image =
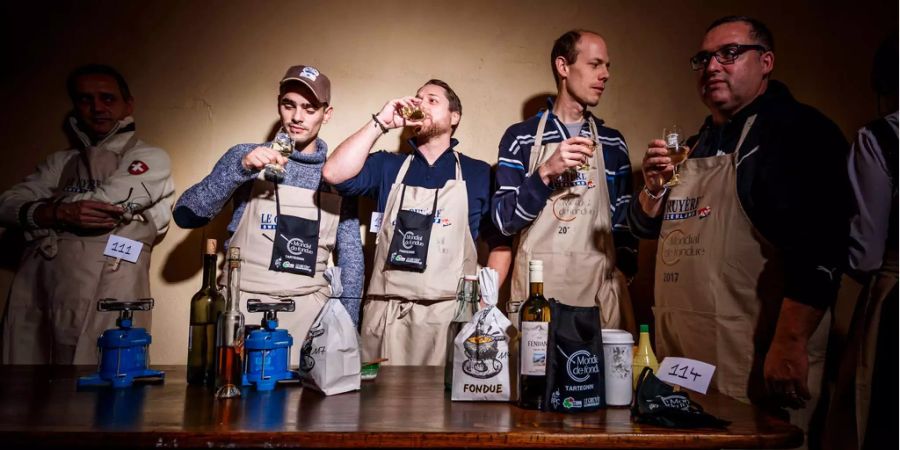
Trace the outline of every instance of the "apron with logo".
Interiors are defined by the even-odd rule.
[[[287,330],[297,342],[302,342],[315,318],[330,295],[329,284],[323,275],[335,246],[341,207],[341,197],[334,193],[272,183],[264,179],[265,175],[261,172],[253,182],[251,196],[228,246],[240,247],[242,260],[240,286],[241,294],[240,309],[245,315],[245,322],[251,325],[263,319],[259,314],[247,315],[246,300],[254,297],[267,302],[289,298],[295,301],[295,311],[278,313],[279,327]],[[311,265],[315,272],[311,276],[307,274],[306,265]],[[299,345],[292,352],[299,358]]]
[[[454,152],[456,159],[456,177],[437,190],[405,185],[403,181],[414,156],[409,156],[400,168],[387,199],[382,226],[377,235],[373,269],[362,317],[362,361],[369,361],[379,358],[388,358],[387,365],[443,365],[445,360],[447,332],[455,311],[456,285],[462,276],[475,274],[477,269],[476,249],[468,224],[468,201],[466,183],[462,178],[458,155]],[[396,221],[401,211],[401,196],[404,210],[434,216],[428,241],[425,268],[421,271],[392,265],[388,260],[395,234]]]
[[[592,138],[597,143],[590,169],[567,172],[562,178],[568,186],[556,187],[548,200],[547,204],[531,224],[519,233],[512,275],[511,300],[525,300],[529,294],[528,263],[531,259],[542,260],[544,269],[544,294],[568,305],[588,307],[598,305],[601,311],[602,328],[623,328],[634,331],[634,319],[624,277],[615,267],[615,246],[613,241],[608,188],[605,175],[605,165],[594,119],[588,119]],[[541,117],[529,161],[529,176],[537,176],[536,169],[557,150],[559,143],[541,145],[549,111]]]
[[[115,328],[116,312],[97,312],[97,299],[108,298],[127,300],[150,297],[149,272],[151,251],[157,232],[155,225],[136,216],[134,220],[111,231],[81,232],[58,231],[52,239],[52,251],[42,249],[43,239],[26,248],[10,293],[9,309],[3,332],[3,362],[13,364],[97,364],[97,340],[105,329]],[[53,198],[57,201],[74,192],[93,191],[116,171],[124,155],[137,144],[137,137],[133,132],[122,149],[116,152],[104,145],[88,147],[68,161],[62,172]],[[135,264],[103,255],[108,240],[111,233],[145,243]],[[150,327],[150,312],[134,314],[134,327]],[[129,197],[140,195],[133,192]]]
[[[727,155],[685,160],[680,170],[680,183],[672,188],[667,200],[657,249],[655,279],[655,314],[657,354],[661,357],[682,356],[716,365],[712,386],[718,391],[742,401],[765,405],[767,395],[763,373],[763,366],[776,326],[783,298],[783,261],[777,250],[754,227],[742,208],[737,192],[737,171],[739,150],[757,116],[751,116],[745,123],[736,151]],[[805,430],[818,399],[822,379],[830,316],[828,312],[808,342],[809,369],[808,386],[813,397],[804,409],[790,411],[791,422]]]

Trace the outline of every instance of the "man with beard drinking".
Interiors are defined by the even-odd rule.
[[[358,131],[340,144],[323,167],[323,177],[344,195],[366,195],[376,199],[377,205],[369,230],[377,234],[373,270],[364,304],[361,330],[363,361],[386,357],[393,365],[442,365],[445,357],[446,332],[454,313],[457,282],[465,274],[475,274],[477,265],[475,242],[489,213],[490,187],[490,168],[487,163],[467,157],[455,149],[459,142],[451,137],[460,122],[462,111],[460,99],[448,84],[439,80],[428,80],[414,96],[391,100]],[[415,127],[415,136],[408,142],[414,151],[409,155],[384,151],[368,154],[379,138],[394,128]],[[421,114],[408,114],[417,109]]]

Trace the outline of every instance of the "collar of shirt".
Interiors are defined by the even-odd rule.
[[[304,153],[294,150],[289,159],[307,164],[322,164],[325,162],[328,149],[327,144],[321,139],[317,137],[315,143],[315,151],[312,153]]]
[[[719,151],[725,154],[734,152],[745,122],[748,117],[763,112],[772,105],[776,105],[785,99],[793,98],[784,84],[776,80],[769,80],[766,91],[743,108],[728,121],[721,125],[715,125],[710,115],[705,119],[701,133],[706,130],[707,136],[701,144],[703,148],[696,157],[713,156]]]
[[[427,160],[418,147],[415,138],[409,138],[408,143],[413,150],[414,159],[419,159],[427,165],[431,167],[436,166],[443,160],[447,158],[454,159],[452,150],[460,143],[455,138],[451,138],[449,147],[436,159],[434,164],[429,164]]]
[[[553,122],[563,137],[561,141],[570,137],[567,129],[561,120],[553,112],[555,97],[547,97],[547,109],[538,112],[538,117],[545,113],[549,113],[548,122]],[[594,120],[599,132],[599,128],[604,124],[604,120],[593,115],[591,111],[585,108],[584,113],[582,127],[581,131],[589,130],[589,120]]]
[[[115,152],[121,151],[136,129],[133,117],[129,116],[117,122],[113,129],[106,135],[100,138],[96,143],[92,143],[91,139],[86,132],[81,129],[79,121],[73,116],[69,116],[69,125],[72,131],[82,144],[85,149],[92,146],[97,147],[104,147]]]

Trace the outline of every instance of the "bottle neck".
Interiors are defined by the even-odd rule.
[[[454,321],[469,321],[474,315],[478,308],[478,294],[474,284],[465,284],[457,293],[457,306]]]
[[[542,280],[537,282],[530,282],[529,296],[532,297],[539,296],[543,296],[543,284]]]
[[[530,296],[543,296],[543,269],[539,266],[531,266],[529,269]]]
[[[651,351],[652,351],[650,340],[649,332],[641,332],[639,338],[639,348],[642,349],[647,349]]]
[[[239,312],[240,292],[240,267],[238,264],[234,265],[229,264],[229,268],[227,274],[227,292],[226,307],[229,312]]]
[[[203,278],[204,288],[216,290],[216,272],[215,268],[217,259],[215,254],[211,255],[204,255],[203,274]]]

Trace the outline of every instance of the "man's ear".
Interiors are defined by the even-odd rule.
[[[771,51],[767,51],[760,56],[760,60],[762,65],[763,74],[766,78],[774,70],[775,60],[775,54]]]
[[[456,127],[459,123],[461,119],[461,115],[459,112],[453,111],[455,112],[451,112],[451,126]]]
[[[568,62],[564,56],[558,56],[554,62],[555,69],[560,81],[568,77]]]
[[[127,116],[131,116],[133,115],[134,107],[134,99],[135,98],[131,97],[129,99],[125,101],[126,105]]]
[[[331,120],[333,113],[333,107],[329,105],[325,107],[323,123],[327,123]]]

